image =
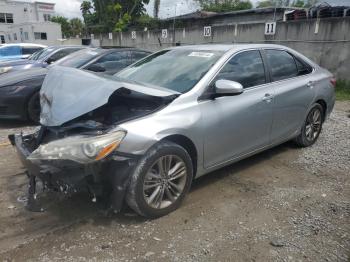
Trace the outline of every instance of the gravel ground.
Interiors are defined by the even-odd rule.
[[[329,120],[325,122],[322,133],[317,142],[313,147],[305,148],[300,155],[297,162],[303,165],[314,173],[316,173],[321,168],[328,168],[336,171],[341,170],[350,173],[350,163],[349,165],[350,157],[350,110],[346,108],[345,103],[338,107],[343,110],[334,110]]]
[[[119,214],[107,217],[96,204],[89,201],[87,195],[79,195],[69,198],[59,199],[55,196],[43,196],[50,205],[45,213],[30,213],[23,208],[23,204],[17,201],[18,197],[24,195],[26,190],[26,179],[11,146],[0,146],[0,261],[260,261],[350,261],[350,159],[349,154],[350,128],[350,102],[338,103],[330,119],[325,123],[323,131],[317,143],[313,147],[302,149],[296,148],[293,143],[287,143],[222,169],[195,181],[191,191],[181,207],[170,215],[154,220],[145,220],[126,208]],[[0,126],[0,144],[12,130],[8,130],[14,123]],[[23,129],[19,126],[16,130]]]

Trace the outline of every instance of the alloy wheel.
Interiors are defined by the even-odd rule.
[[[305,135],[308,141],[312,142],[312,141],[316,140],[321,130],[322,118],[322,114],[319,108],[314,108],[309,114],[307,118],[305,129]]]
[[[143,188],[144,198],[147,204],[151,207],[157,209],[162,209],[167,207],[174,203],[183,192],[185,188],[188,172],[185,163],[182,159],[175,155],[166,155],[157,159],[147,172],[144,179]]]

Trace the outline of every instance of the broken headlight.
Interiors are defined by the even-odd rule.
[[[58,140],[42,145],[31,154],[28,158],[30,160],[70,160],[84,164],[100,160],[107,156],[117,148],[127,133],[124,131],[115,131],[117,132],[110,133],[103,135],[91,137],[92,136],[79,136],[69,137]]]

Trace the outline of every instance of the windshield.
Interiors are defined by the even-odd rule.
[[[95,58],[105,50],[101,49],[85,49],[80,51],[71,54],[61,59],[54,64],[56,65],[68,67],[75,68],[79,68]]]
[[[38,60],[39,56],[43,53],[45,49],[41,49],[43,50],[40,50],[34,53],[30,56],[29,55],[28,60]]]
[[[55,49],[56,48],[50,47],[46,48],[45,48],[36,52],[27,59],[32,60],[39,60],[43,58],[52,53]]]
[[[204,75],[221,56],[222,56],[223,52],[215,51],[195,50],[185,49],[175,49],[171,50],[164,50],[149,56],[115,75],[116,77],[141,83],[163,87],[182,93],[189,91]]]

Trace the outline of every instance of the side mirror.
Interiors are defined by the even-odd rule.
[[[96,64],[91,64],[93,65],[88,66],[86,69],[90,71],[97,72],[105,72],[106,70],[106,69]]]
[[[234,81],[226,80],[217,80],[215,83],[215,97],[227,96],[231,96],[238,95],[242,93],[243,93],[243,86],[239,83]]]
[[[53,63],[54,62],[55,62],[53,59],[49,58],[46,60],[47,65],[48,64],[49,65]]]

